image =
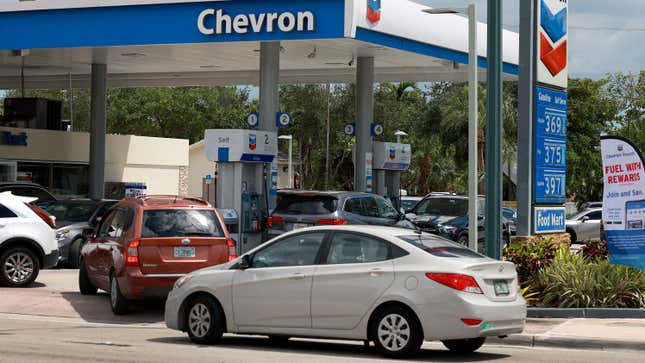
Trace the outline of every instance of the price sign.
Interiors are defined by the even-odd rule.
[[[535,169],[534,176],[534,202],[538,204],[560,204],[566,202],[566,182],[567,120],[567,93],[538,87],[536,87],[536,110],[534,160]]]

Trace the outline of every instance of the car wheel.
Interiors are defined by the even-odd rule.
[[[221,338],[225,329],[225,316],[218,303],[213,298],[205,296],[200,296],[189,302],[186,311],[186,325],[190,339],[195,343],[203,345],[208,344],[216,344]]]
[[[398,358],[414,355],[419,351],[423,341],[423,335],[421,326],[416,317],[408,310],[401,307],[396,306],[381,310],[372,322],[370,336],[378,350],[387,357]]]
[[[468,339],[450,340],[446,340],[442,341],[443,345],[451,351],[457,353],[467,354],[468,353],[472,353],[479,349],[485,342],[486,338],[482,337],[478,338]]]
[[[0,273],[0,285],[3,285],[11,287],[24,287],[32,284],[39,274],[40,265],[36,255],[29,249],[21,247],[11,248],[3,253],[0,257],[0,264],[1,268]]]
[[[110,281],[110,303],[112,311],[116,315],[122,315],[126,314],[129,310],[129,303],[125,297],[121,293],[116,276],[113,272]]]
[[[570,244],[573,244],[577,242],[577,237],[576,233],[572,230],[567,230],[567,234],[568,232],[570,236]]]
[[[96,295],[98,289],[91,282],[89,278],[86,266],[84,261],[81,262],[79,269],[79,289],[82,295]]]
[[[69,249],[68,262],[69,267],[76,269],[80,267],[81,255],[80,255],[84,240],[79,238],[72,242]]]

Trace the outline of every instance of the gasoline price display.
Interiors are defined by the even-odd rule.
[[[555,197],[564,195],[564,179],[562,175],[550,175],[546,174],[544,177],[544,194],[548,197],[553,196]]]
[[[566,137],[567,133],[567,121],[566,114],[562,114],[557,112],[550,111],[546,111],[544,115],[544,129],[545,135],[554,136],[559,136]]]
[[[536,150],[537,158],[536,162],[538,166],[561,167],[566,167],[566,142],[561,140],[555,140],[547,139],[537,144],[542,148]]]

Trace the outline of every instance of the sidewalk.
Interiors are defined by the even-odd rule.
[[[533,347],[555,347],[576,349],[621,350],[638,350],[645,351],[645,319],[527,319],[524,332],[504,339],[495,338],[488,341],[493,344],[500,344]]]

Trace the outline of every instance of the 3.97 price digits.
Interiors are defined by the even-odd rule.
[[[545,185],[544,192],[546,196],[564,196],[564,179],[562,176],[552,175],[545,175],[544,178]]]

